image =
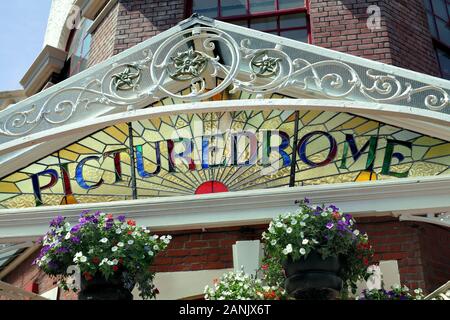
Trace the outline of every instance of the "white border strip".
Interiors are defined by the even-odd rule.
[[[296,209],[295,201],[307,197],[317,204],[335,204],[346,212],[358,216],[396,215],[403,213],[421,214],[446,212],[450,210],[450,176],[436,176],[425,178],[409,178],[367,182],[335,184],[298,187],[283,187],[270,189],[199,195],[156,198],[111,202],[0,210],[0,243],[32,239],[46,232],[50,219],[57,215],[64,215],[71,221],[76,221],[83,210],[98,210],[114,214],[124,214],[128,217],[136,219],[138,223],[156,230],[184,230],[200,228],[252,225],[266,223],[276,216]]]

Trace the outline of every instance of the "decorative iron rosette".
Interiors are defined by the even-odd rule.
[[[181,31],[170,37],[161,44],[155,53],[151,67],[150,73],[154,84],[149,93],[154,96],[158,96],[167,95],[185,102],[205,100],[225,90],[233,81],[236,77],[239,70],[240,55],[239,54],[238,45],[232,37],[226,33],[220,30],[208,27],[194,27],[196,28]],[[170,89],[170,80],[180,82],[185,82],[187,86],[191,87],[190,93],[186,94],[178,94]],[[216,78],[219,74],[224,76],[223,80],[220,84],[209,89],[206,86],[207,77]],[[223,64],[216,52],[219,47],[222,55],[229,57],[231,62],[228,66]]]

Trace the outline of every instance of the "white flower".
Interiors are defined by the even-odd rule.
[[[134,242],[134,240],[130,240],[126,243],[128,243],[128,245],[132,245]]]
[[[159,236],[158,235],[154,235],[153,237],[155,240],[159,238]]]
[[[303,245],[307,245],[309,242],[309,240],[307,239],[303,239],[302,243]]]
[[[108,259],[107,264],[111,266],[114,265],[113,261],[109,260]]]
[[[277,242],[276,240],[272,240],[271,243],[272,246],[275,246]]]
[[[314,244],[318,244],[319,242],[317,240],[313,239],[311,240]]]
[[[77,252],[74,257],[73,262],[75,262],[75,263],[79,261],[79,259],[83,257],[83,253],[81,252]],[[43,259],[42,261],[44,261]]]
[[[150,230],[146,229],[143,231],[148,234],[149,232],[150,234]]]
[[[300,232],[301,239],[302,238],[304,238],[304,232]]]
[[[293,244],[288,244],[284,250],[283,248],[283,254],[287,255],[291,253],[292,253],[293,250],[292,245]]]
[[[122,230],[120,229],[116,229],[116,234],[121,234],[122,232]]]
[[[121,226],[121,229],[124,230],[127,228],[127,224],[125,223],[124,222]]]
[[[322,218],[323,217],[327,217],[328,216],[328,212],[324,211],[321,213]]]
[[[119,247],[115,246],[111,248],[112,252],[115,252],[119,249],[117,248]]]
[[[87,261],[87,257],[86,256],[82,256],[82,258],[81,256],[79,260],[83,263]]]
[[[306,226],[306,223],[302,221],[300,222],[300,226]]]
[[[159,246],[158,245],[154,245],[153,248],[156,252],[157,251],[159,250]]]
[[[116,259],[115,259],[111,261],[114,263],[112,264],[117,265],[119,261]]]
[[[302,248],[299,250],[300,254],[305,255],[306,254],[306,250],[303,248]]]
[[[65,240],[69,240],[71,236],[70,232],[66,234],[65,239]]]
[[[154,254],[152,251],[148,251],[148,255],[151,256],[155,255]]]
[[[289,226],[286,230],[286,231],[288,234],[292,233],[293,229],[290,227]]]
[[[106,214],[103,212],[102,211],[99,215],[101,216],[105,216]]]
[[[104,237],[105,238],[103,238],[99,241],[102,243],[107,243],[108,241],[108,239]]]
[[[88,254],[92,254],[94,250],[92,249],[91,248],[88,252]]]
[[[297,224],[297,220],[296,219],[292,219],[291,221],[291,225],[296,225]]]
[[[281,222],[277,222],[276,225],[276,227],[281,228],[283,227],[283,224]]]
[[[360,234],[360,231],[356,229],[356,230],[353,231],[353,234],[357,236]]]
[[[104,258],[100,263],[99,265],[102,266],[103,264],[108,262],[108,259],[106,258]]]
[[[118,242],[117,245],[119,247],[123,247],[124,245],[124,243],[122,242]]]

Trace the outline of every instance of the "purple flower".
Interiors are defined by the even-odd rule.
[[[326,225],[326,228],[331,229],[335,226],[334,225],[332,222],[328,222]]]
[[[123,223],[124,221],[125,223],[126,217],[123,215],[119,215],[117,218],[119,221]]]
[[[74,225],[76,226],[72,227],[70,232],[73,233],[77,233],[80,229],[81,226],[79,225]]]
[[[71,241],[75,243],[80,243],[80,238],[75,236],[73,237],[71,237]]]
[[[55,227],[60,226],[64,221],[64,217],[60,216],[56,216],[58,217],[53,218],[50,223],[50,226]]]
[[[83,210],[80,215],[80,218],[82,218],[88,215],[89,214],[89,210]]]
[[[43,246],[41,250],[41,254],[44,255],[52,248],[50,247],[52,246],[47,245]]]
[[[323,209],[319,206],[318,205],[313,213],[315,215],[320,215],[323,211]]]
[[[332,212],[339,211],[339,207],[338,209],[337,207],[333,205],[329,205],[329,209],[330,208],[334,211]]]
[[[69,251],[69,249],[65,247],[60,247],[55,251],[58,253],[68,253]]]
[[[105,225],[105,230],[108,230],[112,228],[114,223],[112,222],[114,221],[107,221]]]
[[[310,202],[310,200],[309,199],[305,197],[304,199],[304,203],[309,204]]]

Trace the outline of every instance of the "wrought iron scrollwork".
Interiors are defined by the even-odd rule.
[[[187,102],[204,100],[230,88],[230,93],[242,91],[254,94],[259,97],[288,88],[294,88],[299,91],[310,92],[334,99],[347,99],[372,102],[410,105],[414,104],[418,108],[442,112],[450,106],[449,92],[439,87],[431,85],[415,86],[391,74],[383,74],[367,68],[363,74],[349,64],[336,60],[309,61],[302,57],[292,57],[279,45],[269,48],[253,49],[250,40],[244,39],[238,44],[230,34],[212,27],[196,27],[178,32],[159,44],[154,54],[149,50],[143,50],[143,59],[134,62],[116,63],[99,78],[89,80],[82,86],[64,88],[54,93],[41,104],[35,103],[25,110],[19,110],[9,115],[0,121],[0,135],[9,136],[19,136],[27,134],[44,122],[51,125],[59,125],[65,123],[77,113],[87,109],[94,103],[114,107],[131,107],[149,98],[161,98],[169,96]],[[179,93],[179,86],[172,86],[173,82],[185,82],[187,87],[191,87],[188,93]],[[214,79],[220,76],[221,80],[218,85],[207,88],[208,78]],[[419,104],[418,99],[423,99],[423,105]],[[221,51],[222,59],[216,54]],[[223,59],[226,55],[227,64]]]

